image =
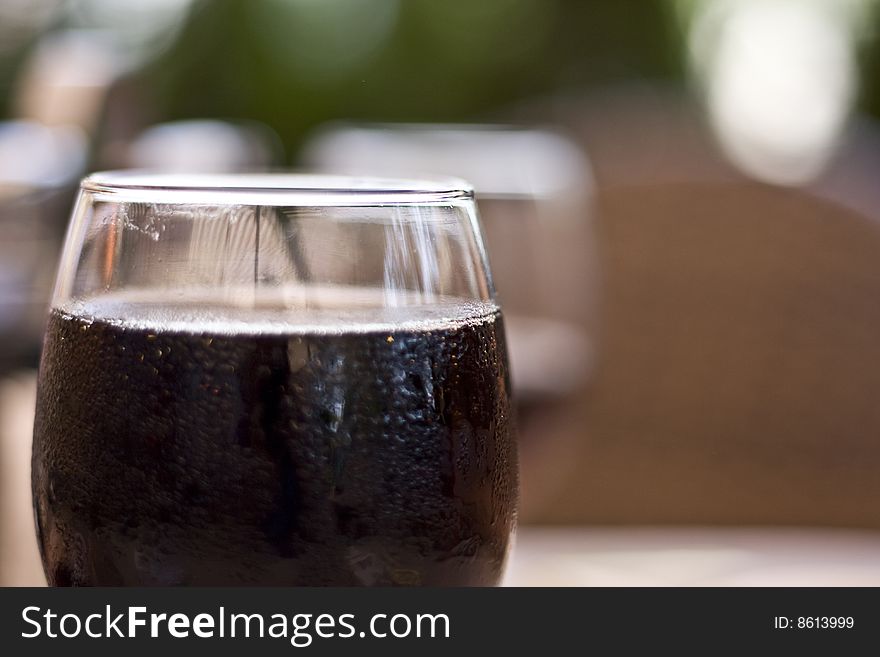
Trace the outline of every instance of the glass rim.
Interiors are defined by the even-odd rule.
[[[114,201],[259,205],[405,205],[446,204],[458,201],[473,202],[474,188],[466,181],[452,177],[389,178],[368,176],[277,172],[255,173],[187,173],[134,170],[113,170],[92,173],[81,180],[80,189]]]

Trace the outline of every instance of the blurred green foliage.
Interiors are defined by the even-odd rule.
[[[390,121],[489,121],[505,108],[532,97],[578,95],[598,87],[625,81],[658,80],[687,84],[683,31],[688,27],[684,19],[704,0],[195,0],[173,44],[128,78],[127,85],[151,122],[195,118],[249,119],[266,123],[278,133],[290,154],[315,125],[334,119]],[[0,7],[71,7],[92,3],[92,17],[60,10],[46,28],[88,27],[95,14],[113,6],[122,14],[126,0],[0,0]],[[11,48],[0,42],[0,116],[10,116],[14,82],[36,39],[29,38]],[[880,58],[873,38],[864,38],[861,49],[861,108],[880,116]],[[20,33],[14,25],[0,25],[0,36]],[[865,31],[872,36],[877,13],[873,11]],[[867,3],[876,10],[876,0],[838,0]],[[166,0],[159,5],[173,5],[177,0]]]
[[[679,41],[667,3],[657,0],[380,0],[213,0],[196,5],[177,44],[139,75],[139,81],[151,91],[163,119],[203,117],[247,118],[263,121],[276,129],[289,151],[295,148],[307,131],[317,124],[332,119],[403,121],[453,121],[489,118],[496,109],[539,94],[576,93],[592,86],[622,80],[649,78],[682,79]]]

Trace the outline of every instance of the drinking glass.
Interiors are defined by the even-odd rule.
[[[502,314],[495,297],[471,189],[460,181],[414,181],[275,174],[215,176],[116,173],[95,174],[83,181],[68,232],[51,305],[40,369],[33,453],[33,489],[38,537],[48,582],[57,585],[495,585],[501,577],[515,523],[518,482]]]

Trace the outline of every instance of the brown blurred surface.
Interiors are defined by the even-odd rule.
[[[566,446],[531,472],[523,472],[523,517],[527,522],[638,524],[679,523],[880,526],[880,451],[875,438],[880,432],[880,199],[875,183],[880,127],[860,118],[843,138],[831,167],[808,188],[774,187],[745,179],[721,157],[696,102],[678,89],[655,85],[627,85],[568,101],[521,107],[524,119],[547,116],[577,136],[593,161],[597,203],[596,221],[600,266],[597,354],[593,383],[568,415],[544,426],[545,444]]]
[[[595,384],[582,405],[559,430],[578,432],[569,459],[558,464],[565,481],[553,495],[532,507],[527,488],[524,494],[526,517],[549,523],[758,523],[878,527],[880,522],[880,446],[880,224],[802,192],[741,181],[607,187],[600,195],[600,240],[604,264],[599,360]]]

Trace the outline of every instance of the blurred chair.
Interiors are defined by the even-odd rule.
[[[880,446],[880,237],[880,207],[876,193],[826,182],[839,180],[839,167],[855,167],[863,184],[880,174],[877,162],[857,157],[858,141],[842,148],[836,166],[811,189],[766,186],[737,175],[717,157],[692,107],[675,94],[629,88],[556,113],[589,144],[596,172],[604,288],[599,316],[602,340],[594,385],[567,421],[582,434],[570,458],[557,468],[564,480],[550,499],[528,509],[528,518],[549,523],[624,523],[783,524],[880,527]],[[849,201],[834,194],[844,188]]]

